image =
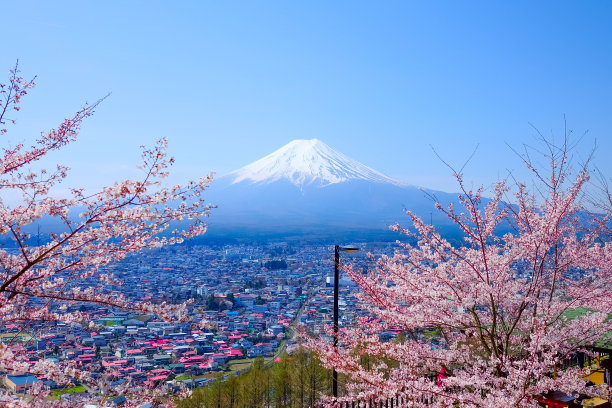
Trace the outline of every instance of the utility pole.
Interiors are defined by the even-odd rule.
[[[334,301],[333,324],[333,346],[336,352],[338,348],[339,314],[339,255],[340,251],[351,253],[357,252],[360,248],[352,246],[343,246],[335,245],[334,268]],[[334,366],[332,373],[332,393],[334,398],[337,398],[338,394],[338,374]]]
[[[339,245],[335,245],[334,279],[334,298],[333,321],[333,330],[334,334],[333,341],[333,347],[337,353],[338,341],[338,332],[339,326],[338,322],[339,312]],[[338,376],[336,370],[334,366],[332,373],[332,394],[335,399],[338,395]]]

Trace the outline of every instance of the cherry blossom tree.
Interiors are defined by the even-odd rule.
[[[167,140],[161,138],[151,149],[143,146],[141,166],[143,176],[137,180],[122,180],[93,194],[80,187],[71,189],[68,196],[59,197],[52,190],[67,177],[69,168],[60,164],[54,169],[41,168],[40,161],[50,153],[63,148],[76,139],[81,123],[93,114],[100,101],[84,107],[54,129],[43,133],[29,145],[25,142],[3,149],[0,158],[0,237],[3,243],[0,247],[0,319],[2,324],[11,323],[22,334],[32,322],[44,320],[70,323],[83,321],[84,317],[80,312],[66,312],[66,306],[78,302],[91,302],[102,305],[154,314],[165,320],[183,321],[187,319],[186,305],[158,304],[138,302],[107,290],[107,285],[122,284],[104,271],[104,266],[121,260],[131,253],[178,243],[204,233],[207,228],[201,219],[210,213],[200,194],[211,181],[212,175],[185,184],[168,187],[163,183],[174,160],[166,155]],[[106,398],[104,379],[91,380],[88,372],[66,362],[54,364],[46,360],[30,361],[23,346],[10,338],[0,344],[0,371],[12,374],[28,373],[54,380],[61,384],[77,379],[100,392],[100,402]],[[19,111],[21,100],[35,85],[33,80],[23,80],[16,65],[10,72],[8,83],[0,85],[0,135],[4,136],[15,121],[12,117]],[[31,392],[35,398],[16,399],[5,391],[0,392],[0,406],[55,406],[63,403],[48,398],[42,387],[34,387]],[[61,223],[61,229],[39,240],[31,236],[32,227],[44,218],[48,221],[52,219]],[[156,392],[130,388],[131,395],[137,397],[127,404],[154,399]],[[169,231],[170,226],[183,225],[189,219],[187,228]],[[113,395],[119,395],[131,387],[128,383],[122,390],[112,389]],[[17,197],[11,205],[7,197]]]
[[[474,191],[467,188],[461,174],[454,174],[461,190],[460,206],[435,204],[462,232],[463,242],[452,244],[432,226],[408,211],[413,228],[391,227],[410,238],[391,256],[382,256],[377,261],[377,269],[365,276],[358,271],[346,267],[346,272],[361,288],[360,298],[367,306],[370,317],[341,332],[337,350],[328,342],[311,338],[308,345],[316,350],[327,367],[334,367],[349,378],[346,395],[326,401],[329,406],[340,406],[347,401],[382,401],[399,396],[403,407],[537,407],[537,397],[554,390],[572,394],[605,394],[605,389],[586,385],[587,366],[562,367],[563,360],[582,352],[612,328],[612,245],[609,241],[610,212],[591,213],[581,204],[584,191],[590,190],[588,163],[573,170],[570,158],[571,147],[567,138],[559,145],[543,139],[545,149],[539,149],[551,163],[546,171],[534,166],[534,150],[528,149],[520,156],[534,177],[530,187],[520,182],[499,181],[495,186],[490,199],[483,198],[483,188]],[[377,334],[391,330],[402,333],[393,341],[383,341]],[[364,355],[368,357],[368,365],[363,364]]]

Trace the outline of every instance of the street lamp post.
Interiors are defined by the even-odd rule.
[[[341,251],[349,253],[354,253],[360,249],[356,247],[344,246],[335,245],[334,272],[334,299],[333,322],[333,345],[336,350],[338,346],[339,314],[339,252]],[[336,370],[334,366],[332,373],[332,394],[335,399],[338,395],[338,378]]]

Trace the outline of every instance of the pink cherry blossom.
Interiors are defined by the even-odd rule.
[[[173,161],[166,153],[168,141],[162,138],[149,148],[143,146],[141,167],[144,176],[137,180],[122,180],[93,194],[75,187],[68,198],[58,198],[50,194],[51,188],[66,179],[68,167],[59,164],[53,169],[33,169],[37,162],[51,152],[60,149],[75,140],[82,122],[93,114],[100,101],[85,106],[54,129],[43,133],[29,146],[24,142],[3,149],[0,155],[0,233],[16,250],[0,246],[0,323],[16,323],[23,331],[31,321],[41,320],[79,322],[85,319],[79,312],[65,313],[52,302],[90,302],[114,307],[157,314],[161,319],[187,321],[187,305],[159,304],[136,302],[119,294],[106,292],[102,289],[108,284],[121,285],[119,281],[102,268],[110,263],[121,261],[129,254],[145,249],[175,244],[204,233],[207,229],[201,218],[208,216],[210,208],[200,196],[212,180],[212,174],[187,184],[165,187],[163,182]],[[53,363],[43,360],[30,363],[24,348],[17,343],[0,344],[0,371],[11,373],[27,373],[44,376],[65,385],[76,378],[95,391],[92,403],[106,406],[105,397],[129,393],[128,406],[135,406],[164,394],[164,390],[139,389],[128,383],[120,390],[108,388],[109,379],[91,381],[88,371],[68,362]],[[35,83],[21,78],[17,66],[10,71],[9,82],[0,86],[0,135],[4,135],[15,121],[10,117]],[[17,407],[66,406],[64,402],[47,399],[45,389],[34,387],[30,393],[33,398],[15,399],[5,391],[0,392],[0,405]],[[43,217],[52,217],[64,226],[35,245],[25,228],[38,222]],[[169,225],[188,220],[188,227],[168,233]],[[16,195],[21,199],[12,206],[3,198]],[[87,280],[97,283],[87,287],[71,284]],[[36,307],[32,306],[34,298],[38,300]]]
[[[330,397],[324,400],[329,407],[348,401],[381,401],[400,396],[408,407],[538,407],[537,396],[554,389],[568,394],[605,395],[606,389],[586,386],[585,379],[590,367],[562,368],[564,360],[580,352],[589,352],[588,347],[612,329],[612,251],[609,207],[604,213],[590,214],[580,201],[589,180],[588,163],[572,174],[567,145],[555,146],[546,141],[550,149],[550,176],[544,176],[525,155],[525,162],[538,182],[531,191],[525,184],[501,181],[495,185],[491,199],[483,199],[484,189],[468,190],[460,174],[455,175],[461,190],[459,206],[435,204],[463,233],[463,242],[453,244],[433,226],[426,224],[412,212],[406,212],[414,227],[406,228],[396,225],[391,228],[410,238],[409,243],[398,242],[400,249],[392,256],[382,256],[377,261],[377,269],[366,275],[349,267],[345,271],[361,288],[360,296],[371,316],[340,332],[338,350],[330,342],[314,338],[308,338],[309,347],[318,353],[325,365],[348,376],[347,394],[335,400]],[[384,330],[400,330],[404,338],[384,343],[377,335]],[[581,310],[577,317],[570,319],[568,312]],[[369,356],[370,365],[360,364],[364,356]],[[502,235],[496,231],[509,231]]]

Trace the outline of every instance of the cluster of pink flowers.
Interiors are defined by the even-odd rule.
[[[378,258],[378,268],[366,276],[350,268],[345,269],[362,290],[361,298],[373,317],[341,332],[338,350],[324,340],[310,339],[309,344],[328,366],[348,376],[347,395],[327,401],[330,406],[346,401],[380,401],[400,395],[410,407],[537,407],[537,396],[553,390],[572,394],[602,395],[606,389],[586,386],[587,367],[560,368],[564,360],[582,352],[590,353],[588,347],[612,329],[612,295],[612,245],[609,241],[610,212],[589,214],[579,200],[590,178],[585,165],[572,180],[565,145],[551,150],[551,177],[545,177],[525,160],[540,182],[534,193],[519,183],[512,193],[507,182],[497,183],[491,200],[482,198],[483,190],[469,191],[460,176],[456,174],[462,193],[459,197],[462,206],[437,206],[462,232],[463,242],[452,243],[413,213],[407,212],[414,227],[406,230],[396,225],[392,228],[410,237],[412,243],[398,243],[402,247],[394,255]],[[385,330],[395,330],[403,338],[385,342],[376,335]],[[372,364],[361,364],[365,355]]]
[[[83,320],[81,313],[63,313],[53,306],[57,302],[92,302],[104,305],[156,314],[162,319],[183,321],[187,319],[185,305],[138,303],[119,295],[105,292],[105,285],[122,283],[99,269],[107,264],[124,259],[128,254],[145,249],[175,244],[204,233],[207,229],[201,218],[208,216],[210,209],[200,195],[212,181],[212,174],[184,185],[166,187],[163,182],[174,159],[166,156],[167,140],[162,138],[151,148],[143,147],[141,168],[144,174],[140,180],[122,180],[93,194],[86,193],[84,189],[72,189],[69,198],[58,198],[50,194],[51,188],[65,178],[69,169],[59,165],[53,170],[42,169],[32,170],[37,161],[75,140],[82,121],[93,114],[101,100],[80,109],[73,117],[64,120],[58,128],[44,133],[28,147],[23,142],[11,148],[4,148],[0,157],[0,236],[12,243],[14,248],[0,247],[0,323],[13,322],[24,329],[31,321],[42,320],[78,322]],[[87,374],[66,363],[54,364],[47,361],[28,362],[20,346],[12,343],[0,346],[0,371],[40,375],[66,385],[72,378],[87,381]],[[33,81],[24,81],[16,67],[10,71],[9,83],[0,85],[0,135],[5,135],[8,125],[15,123],[9,116],[18,110],[22,97],[35,86]],[[43,217],[50,217],[62,223],[61,231],[50,234],[35,246],[26,228],[39,221]],[[16,400],[5,392],[0,394],[0,401],[4,407],[9,401],[12,406],[50,406],[52,402],[44,397],[44,389],[35,387],[30,391],[37,394],[34,400]],[[188,228],[169,231],[169,226],[188,221]],[[95,279],[99,283],[89,287],[74,284]],[[8,197],[19,196],[17,204],[11,205],[3,200]],[[99,380],[90,387],[103,388]],[[32,307],[32,299],[38,299],[38,307]],[[138,395],[137,390],[131,389],[129,394]],[[142,402],[142,395],[134,400]]]

